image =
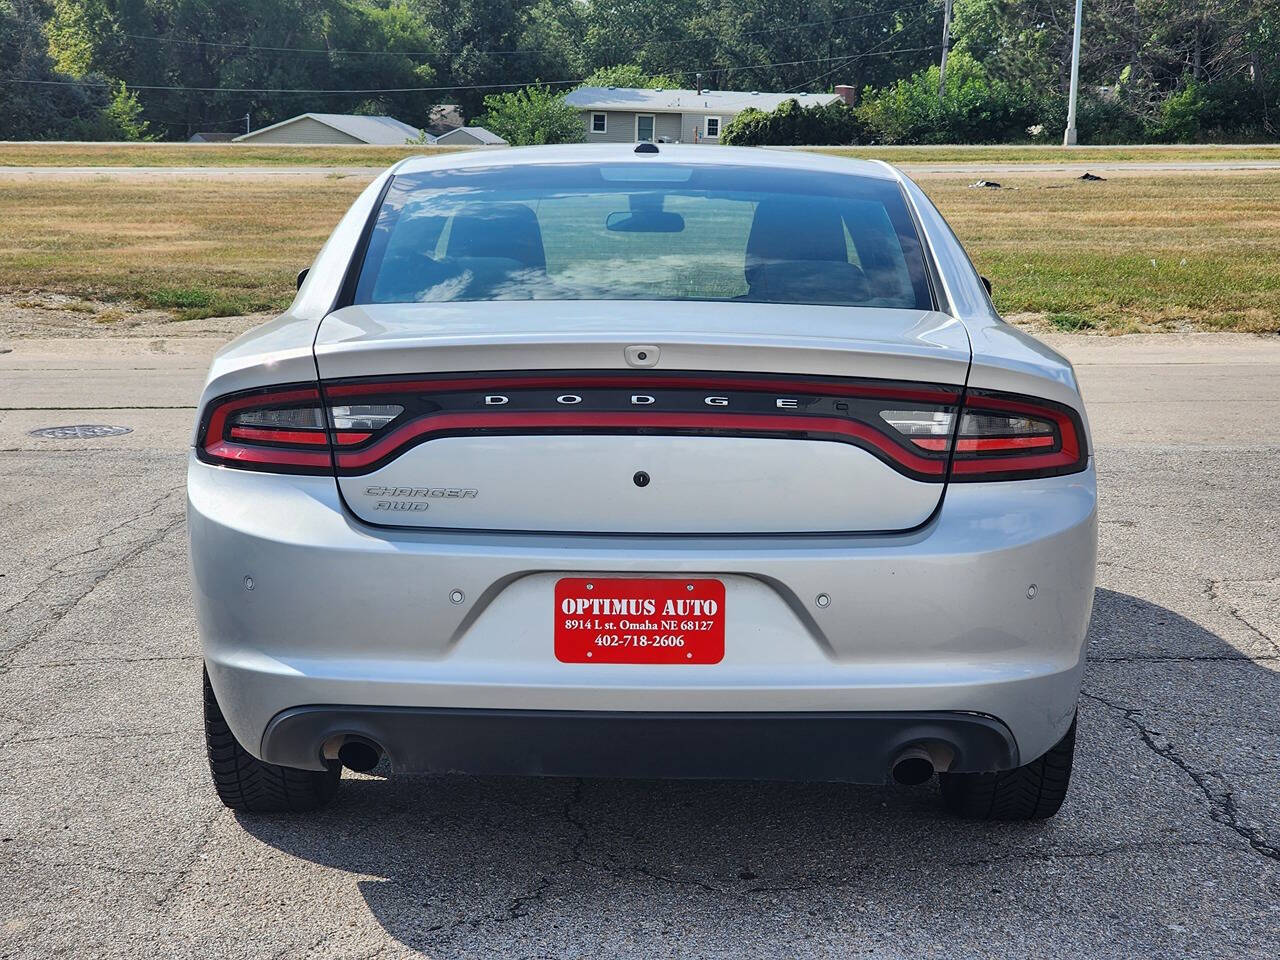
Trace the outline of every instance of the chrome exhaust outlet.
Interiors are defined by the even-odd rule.
[[[914,786],[925,783],[934,775],[935,767],[930,751],[920,744],[905,749],[894,761],[891,766],[891,776],[897,784]]]

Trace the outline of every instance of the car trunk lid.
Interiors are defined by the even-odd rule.
[[[496,302],[354,306],[330,314],[319,328],[314,351],[327,402],[339,417],[335,458],[339,485],[349,510],[368,523],[425,528],[590,533],[739,534],[889,531],[916,527],[930,516],[942,497],[950,419],[969,366],[969,343],[959,322],[929,311],[723,302]]]

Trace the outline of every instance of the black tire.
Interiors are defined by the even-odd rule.
[[[947,809],[962,817],[978,820],[1020,821],[1046,819],[1056,814],[1066,798],[1072,769],[1077,719],[1073,718],[1072,724],[1064,737],[1044,755],[1028,764],[1011,770],[994,773],[941,773],[940,780],[942,796]]]
[[[205,670],[203,679],[204,720],[209,767],[216,791],[224,805],[234,810],[253,813],[298,812],[314,810],[328,803],[337,791],[342,766],[334,760],[326,771],[303,770],[267,763],[252,756],[238,742],[226,723]]]

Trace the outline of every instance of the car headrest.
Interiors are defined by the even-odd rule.
[[[523,267],[545,270],[546,262],[540,226],[533,210],[526,205],[512,202],[479,204],[463,209],[453,217],[445,256],[456,258],[497,258],[514,261]]]
[[[797,196],[762,200],[756,208],[746,247],[746,270],[748,283],[752,284],[754,269],[768,264],[801,261],[829,261],[848,263],[848,258],[843,223],[839,212],[827,203],[811,198]]]

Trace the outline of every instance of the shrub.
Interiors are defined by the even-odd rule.
[[[834,145],[855,144],[861,141],[861,128],[855,112],[841,101],[826,105],[802,107],[796,99],[787,99],[771,112],[750,108],[739,113],[722,131],[720,140],[722,144],[744,146],[775,145]]]
[[[570,143],[585,141],[585,126],[577,109],[565,102],[563,94],[554,94],[548,86],[534,85],[517,91],[487,96],[484,101],[486,113],[478,122],[514,145]]]
[[[1140,143],[1147,139],[1146,124],[1143,117],[1133,106],[1118,98],[1101,98],[1082,94],[1077,104],[1077,124],[1078,142],[1088,144],[1107,144]],[[1060,130],[1066,127],[1066,98],[1060,98],[1062,105],[1062,118],[1058,126]]]
[[[1024,90],[1017,90],[1006,83],[988,76],[983,66],[962,50],[949,57],[946,89],[939,101],[939,68],[932,66],[882,89],[868,91],[855,112],[874,142],[893,144],[996,143],[1027,140],[1029,128],[1038,125],[1049,127],[1044,118],[1051,108],[1043,95]]]
[[[1223,78],[1213,82],[1189,82],[1165,99],[1146,130],[1149,139],[1166,142],[1242,141],[1272,139],[1275,132],[1267,128],[1267,107],[1259,85],[1250,83],[1242,76]]]

